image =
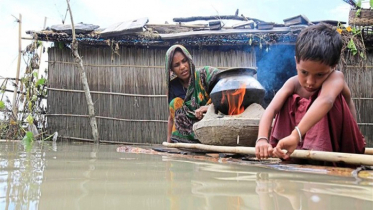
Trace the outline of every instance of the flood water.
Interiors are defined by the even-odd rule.
[[[300,209],[307,210],[341,209],[356,210],[362,209],[373,210],[373,180],[362,180],[357,178],[295,172],[288,172],[247,165],[201,161],[165,155],[135,154],[116,152],[117,145],[99,145],[76,143],[58,143],[46,142],[42,144],[34,143],[33,147],[26,147],[20,142],[0,142],[0,209],[163,209],[271,209]]]

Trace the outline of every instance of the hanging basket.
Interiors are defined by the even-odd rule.
[[[361,9],[360,13],[357,17],[356,12],[358,11],[355,9],[351,9],[349,13],[349,25],[354,26],[368,26],[373,25],[373,10],[369,9]]]

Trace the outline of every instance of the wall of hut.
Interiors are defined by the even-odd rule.
[[[161,143],[166,140],[167,119],[168,115],[166,94],[164,62],[167,48],[160,48],[120,47],[116,54],[110,47],[98,46],[80,46],[79,52],[83,60],[94,105],[97,118],[100,140],[110,142],[150,143]],[[48,56],[48,85],[49,89],[47,117],[48,121],[48,131],[52,133],[57,131],[61,137],[80,140],[88,140],[93,139],[90,128],[86,101],[78,69],[74,64],[70,49],[66,48],[62,49],[56,46],[49,49]],[[250,66],[256,66],[255,51],[250,48],[235,49],[203,48],[190,49],[196,66],[210,65],[220,68]]]
[[[357,112],[358,123],[359,127],[367,142],[367,147],[373,147],[373,87],[372,89],[373,81],[373,51],[368,51],[367,54],[366,59],[361,60],[359,57],[348,54],[346,56],[346,63],[343,65],[341,65],[341,71],[344,73],[346,81],[351,90],[352,95],[353,99]]]

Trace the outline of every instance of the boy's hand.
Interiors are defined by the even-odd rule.
[[[296,149],[299,142],[299,138],[298,134],[293,132],[292,134],[280,140],[275,148],[274,147],[273,155],[276,157],[285,159],[285,160],[290,158],[290,156],[294,151]],[[287,153],[285,153],[281,150],[283,149],[287,150]]]
[[[266,139],[262,139],[257,142],[255,148],[255,154],[258,159],[267,159],[267,158],[272,156],[273,150],[272,146],[268,143]]]

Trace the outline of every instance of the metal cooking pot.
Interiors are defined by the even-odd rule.
[[[222,100],[223,95],[223,91],[227,91],[231,93],[245,85],[245,92],[243,100],[241,107],[246,108],[253,103],[261,104],[263,100],[265,94],[265,90],[261,84],[253,77],[256,73],[255,68],[230,68],[232,69],[223,70],[218,74],[217,81],[210,94],[213,103],[216,111],[220,111],[222,113],[227,115],[229,110],[229,105],[227,99]]]

